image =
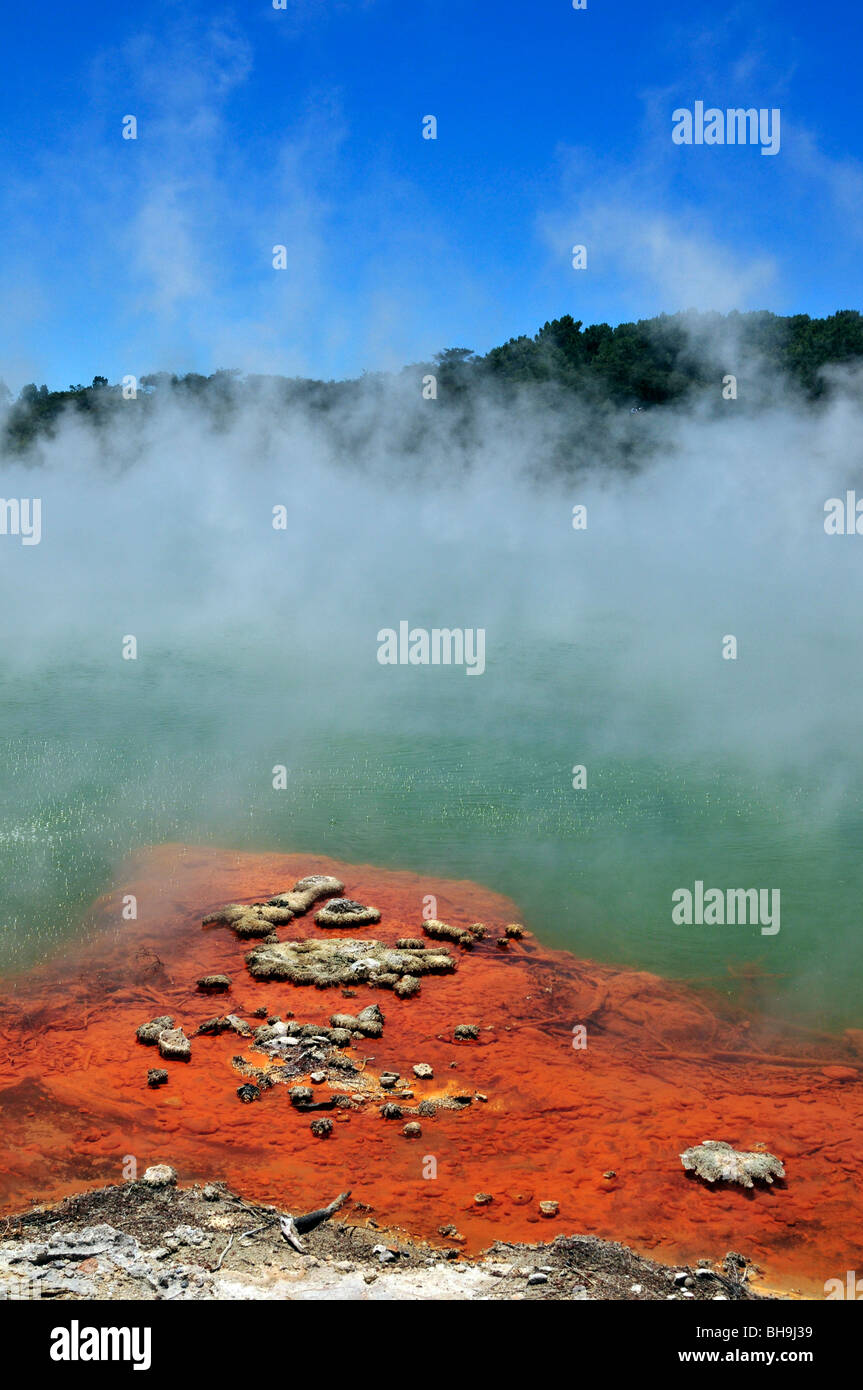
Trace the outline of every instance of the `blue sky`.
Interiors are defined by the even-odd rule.
[[[399,366],[451,345],[483,350],[562,314],[611,323],[689,307],[824,313],[860,305],[863,208],[858,60],[863,24],[858,10],[773,0],[722,7],[697,0],[589,0],[586,11],[574,11],[570,0],[288,0],[285,12],[262,0],[232,5],[171,0],[130,6],[49,0],[37,9],[7,8],[0,101],[0,375],[15,390],[31,379],[53,386],[161,369],[210,371],[219,367],[331,377]],[[671,111],[701,98],[709,105],[780,108],[782,145],[774,158],[752,147],[679,147],[671,142]],[[588,245],[588,270],[572,270],[570,247]],[[437,117],[438,140],[422,140],[422,117]],[[288,247],[287,270],[271,267],[275,244]],[[122,119],[138,119],[138,140],[122,140]]]

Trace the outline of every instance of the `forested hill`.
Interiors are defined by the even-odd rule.
[[[317,413],[351,401],[365,384],[415,381],[419,392],[432,376],[436,400],[463,410],[484,391],[522,401],[525,391],[556,405],[581,398],[593,408],[601,404],[629,408],[665,405],[708,390],[716,394],[726,372],[742,378],[741,395],[749,381],[751,403],[770,398],[764,385],[781,380],[804,400],[816,401],[830,394],[830,376],[822,369],[863,360],[863,318],[857,310],[843,310],[821,320],[804,314],[784,317],[765,311],[721,314],[688,312],[611,326],[603,322],[586,327],[570,315],[548,322],[534,335],[515,338],[481,356],[466,348],[449,348],[429,362],[412,364],[393,374],[376,374],[349,381],[250,376],[223,370],[210,375],[154,373],[137,379],[135,404],[143,406],[167,392],[197,399],[216,411],[241,405],[244,396],[253,397],[264,384],[283,404],[304,404]],[[56,391],[30,383],[14,401],[0,382],[4,448],[18,451],[50,427],[65,410],[81,411],[97,423],[123,399],[123,387],[98,375],[90,386],[78,385]]]

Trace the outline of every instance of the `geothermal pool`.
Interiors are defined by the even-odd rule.
[[[43,444],[43,464],[7,468],[8,495],[42,493],[42,543],[0,550],[0,577],[18,597],[4,607],[0,668],[0,970],[17,971],[87,932],[87,907],[108,888],[128,852],[172,841],[254,851],[300,850],[435,877],[463,877],[508,896],[539,941],[589,959],[648,968],[821,1033],[861,1027],[860,846],[863,841],[863,761],[858,738],[863,649],[856,638],[863,586],[856,538],[825,535],[822,502],[840,490],[835,477],[851,403],[821,417],[778,410],[774,418],[656,416],[663,443],[640,474],[605,468],[532,483],[523,470],[543,457],[541,418],[527,419],[521,444],[490,427],[459,460],[438,440],[420,464],[378,447],[362,460],[328,454],[327,436],[291,416],[273,433],[252,413],[215,432],[192,411],[154,416],[143,435],[121,433],[104,447],[67,429]],[[672,895],[699,882],[722,891],[756,889],[781,896],[781,927],[675,923]],[[404,619],[418,630],[483,631],[483,668],[379,664],[379,632],[401,632]],[[587,529],[572,531],[573,501],[587,505]],[[288,529],[272,529],[273,503],[286,504]],[[737,637],[737,659],[723,659],[726,634]],[[124,660],[127,635],[136,637],[136,660]]]
[[[226,1037],[209,1040],[163,1092],[149,1092],[133,1030],[149,1015],[193,1010],[193,970],[242,972],[238,1009],[260,1006],[229,933],[201,933],[200,916],[230,897],[270,896],[283,878],[341,863],[350,891],[380,899],[386,929],[412,935],[430,896],[442,917],[522,921],[531,935],[505,954],[481,948],[418,1000],[392,1001],[385,1062],[428,1060],[491,1098],[437,1127],[438,1152],[463,1175],[441,1200],[454,1214],[435,1219],[409,1147],[395,1145],[370,1115],[340,1123],[324,1158],[335,1179],[368,1155],[364,1203],[428,1237],[455,1223],[471,1245],[559,1229],[536,1214],[538,1200],[560,1200],[562,1229],[596,1232],[675,1259],[742,1247],[787,1287],[812,1289],[856,1266],[845,1233],[855,1230],[863,983],[859,922],[863,771],[857,734],[863,651],[855,636],[863,589],[855,539],[825,536],[822,500],[838,492],[828,421],[777,419],[768,458],[762,424],[670,420],[667,451],[639,476],[597,472],[528,485],[494,436],[470,476],[444,478],[446,459],[431,460],[421,483],[331,459],[306,427],[251,449],[256,421],[238,421],[231,438],[169,416],[117,457],[95,458],[71,434],[45,446],[42,543],[0,553],[0,577],[10,580],[0,660],[0,924],[5,1130],[21,1137],[2,1165],[6,1208],[121,1176],[117,1154],[176,1161],[183,1174],[246,1182],[251,1195],[280,1202],[291,1182],[316,1206],[322,1157],[283,1106],[238,1104]],[[788,1163],[787,1186],[766,1192],[704,1191],[679,1170],[680,1150],[710,1137],[768,1148]],[[484,631],[483,669],[380,664],[378,634],[408,622],[428,630]],[[700,883],[724,893],[758,889],[782,907],[770,926],[673,920],[675,895]],[[442,1041],[457,1005],[487,1018],[495,1037],[471,1053]],[[118,923],[116,893],[136,874],[143,889],[138,920]],[[570,1031],[588,1014],[597,1034],[580,1061]],[[271,529],[272,504],[291,499],[288,531]],[[572,503],[589,503],[588,529],[572,532]],[[23,469],[6,491],[31,496],[33,477]],[[393,1212],[384,1211],[392,1170],[399,1176]],[[736,661],[722,658],[728,633],[740,643]],[[494,1190],[494,1202],[475,1211],[473,1195]]]
[[[506,895],[541,941],[596,960],[639,966],[702,986],[821,1032],[862,1026],[863,954],[859,949],[857,847],[863,840],[863,798],[854,765],[825,794],[808,770],[746,763],[732,752],[675,746],[673,709],[645,690],[606,692],[599,663],[570,652],[538,653],[535,696],[494,667],[474,681],[452,671],[375,668],[372,640],[366,669],[348,667],[357,707],[329,687],[319,664],[300,678],[284,657],[266,658],[267,680],[258,679],[265,652],[248,641],[231,667],[202,657],[172,666],[162,655],[134,673],[82,663],[6,680],[6,735],[0,781],[0,964],[15,971],[86,930],[85,909],[107,886],[128,851],[172,840],[261,851],[288,847],[435,876],[464,876]],[[723,889],[781,890],[781,928],[774,935],[754,925],[677,925],[672,919],[672,893],[697,881]],[[723,708],[713,695],[716,724],[748,720],[749,701],[737,690]],[[587,765],[587,790],[572,788],[575,764]],[[286,789],[272,789],[272,768],[287,768]],[[754,678],[735,672],[737,686]]]

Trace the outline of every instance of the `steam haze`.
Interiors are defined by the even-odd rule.
[[[525,395],[516,412],[492,392],[476,401],[469,427],[401,378],[368,380],[331,418],[279,403],[274,387],[238,393],[222,427],[207,410],[167,390],[147,413],[119,403],[101,430],[70,416],[28,456],[4,468],[5,495],[42,498],[43,542],[30,548],[7,536],[0,555],[8,595],[4,646],[10,798],[32,802],[7,845],[7,953],[26,957],[21,928],[44,941],[46,902],[54,908],[47,936],[63,935],[130,848],[162,837],[312,849],[439,873],[462,872],[510,892],[537,930],[582,954],[629,959],[674,974],[721,976],[726,959],[760,957],[764,943],[746,927],[698,938],[670,925],[670,891],[699,877],[723,887],[762,884],[783,889],[783,932],[769,947],[778,971],[794,967],[790,998],[825,1007],[817,986],[825,966],[814,913],[820,901],[831,922],[828,975],[845,974],[854,928],[833,875],[843,841],[859,828],[861,772],[855,741],[861,657],[855,634],[862,588],[856,538],[824,534],[824,502],[859,481],[860,379],[840,374],[828,406],[804,407],[760,369],[758,411],[736,402],[650,409],[635,418],[606,406],[567,407],[566,436],[583,440],[564,471],[548,462],[560,445],[561,420]],[[405,619],[413,626],[486,629],[486,673],[468,681],[462,667],[381,667],[376,633]],[[618,433],[642,431],[643,457],[635,470],[610,463]],[[70,836],[87,868],[80,884],[65,879]],[[25,789],[35,761],[52,792],[41,800]],[[588,766],[589,792],[571,789],[572,765]],[[289,792],[272,791],[272,767],[288,766]],[[738,661],[721,659],[725,634],[738,637]],[[137,637],[138,661],[121,660],[122,638]],[[573,505],[587,506],[587,530],[572,530]],[[287,507],[288,530],[273,530],[273,507]],[[831,983],[829,1007],[843,1014],[842,988]]]

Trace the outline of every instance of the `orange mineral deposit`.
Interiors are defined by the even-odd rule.
[[[441,1228],[456,1228],[472,1254],[498,1240],[535,1242],[577,1232],[618,1240],[663,1261],[720,1259],[731,1249],[755,1261],[772,1287],[822,1297],[825,1281],[862,1267],[863,1060],[856,1036],[810,1040],[755,1017],[723,1016],[712,997],[641,971],[602,966],[504,931],[519,918],[513,903],[472,882],[440,881],[302,854],[252,854],[170,845],[140,853],[128,864],[116,891],[96,903],[86,941],[60,950],[45,964],[0,984],[0,1200],[6,1212],[128,1177],[157,1162],[175,1166],[181,1183],[222,1180],[241,1195],[295,1211],[314,1209],[349,1187],[348,1220],[376,1222],[446,1246]],[[336,931],[316,925],[314,909],[272,929],[279,942],[351,936],[391,945],[406,937],[449,951],[458,967],[452,973],[423,975],[419,992],[403,997],[360,977],[347,991],[251,977],[244,958],[261,942],[240,939],[230,927],[202,927],[202,917],[228,902],[264,902],[309,874],[330,874],[345,883],[345,896],[380,909],[380,923]],[[251,1104],[237,1096],[248,1075],[277,1069],[290,1058],[268,1060],[235,1030],[196,1033],[201,1022],[230,1013],[254,1028],[276,1016],[328,1028],[332,1014],[355,1015],[376,1003],[385,1017],[381,1036],[355,1035],[343,1053],[357,1065],[356,1100],[320,1110],[333,1124],[311,1130],[312,1114],[291,1102],[291,1084],[312,1087],[315,1104],[352,1094],[351,1076],[312,1085],[307,1075],[262,1089]],[[762,1146],[783,1160],[787,1178],[770,1186],[709,1185],[682,1169],[680,1152],[709,1138],[755,1152]],[[138,1026],[168,1015],[193,1043],[189,1062],[167,1059],[135,1038]],[[423,934],[422,904],[429,892],[437,898],[437,916],[465,939],[435,942]],[[367,1086],[393,1072],[399,1119],[385,1119]],[[227,974],[232,987],[216,996],[200,992],[197,980]],[[123,920],[122,899],[137,898],[138,920]],[[147,1086],[151,1067],[169,1072],[167,1085]],[[421,1138],[404,1135],[407,1122],[420,1122]],[[414,1075],[416,1064],[430,1065],[432,1077]]]

